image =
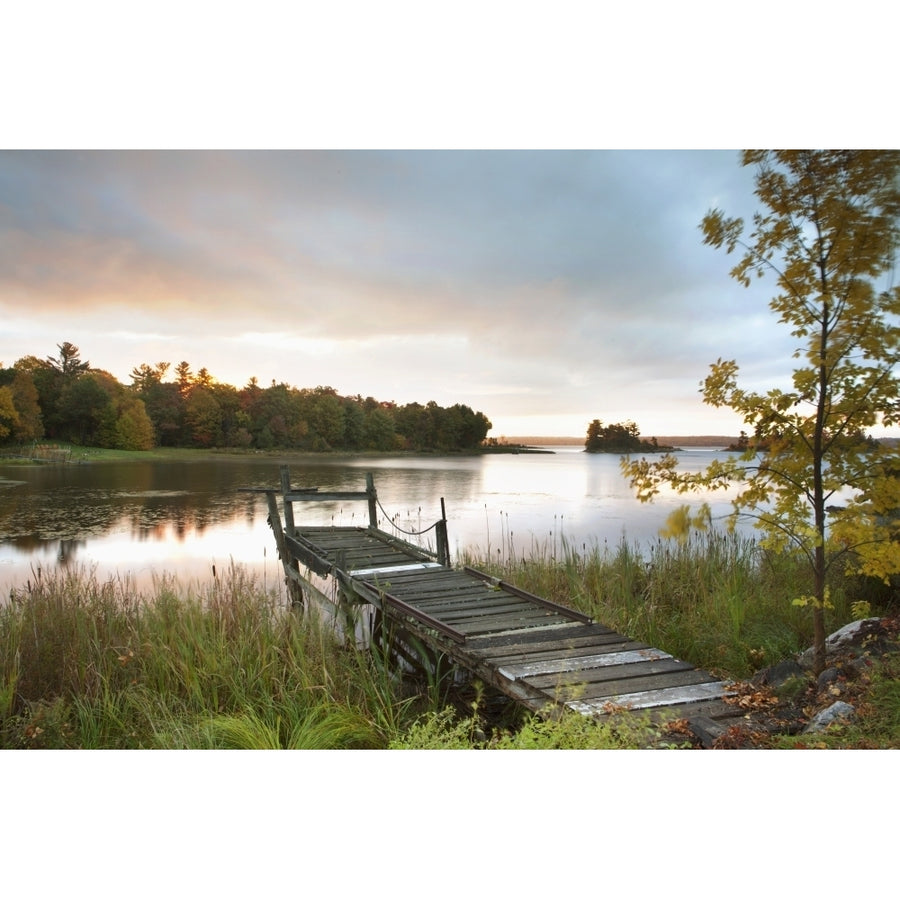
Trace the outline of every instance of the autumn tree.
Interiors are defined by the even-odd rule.
[[[0,389],[0,441],[4,441],[12,434],[14,430],[19,424],[19,415],[15,406],[12,388],[3,385]]]
[[[810,594],[793,601],[813,608],[816,671],[825,667],[825,619],[830,571],[836,566],[886,579],[900,570],[900,542],[896,541],[900,503],[900,454],[897,449],[866,439],[867,430],[900,422],[900,388],[895,368],[900,360],[900,288],[891,285],[900,211],[900,151],[744,151],[742,165],[756,167],[755,193],[762,205],[746,238],[743,221],[713,210],[702,221],[704,244],[742,254],[730,275],[746,287],[754,277],[772,276],[778,290],[769,307],[798,342],[790,388],[774,387],[763,394],[739,388],[737,362],[719,358],[702,384],[704,403],[737,411],[755,436],[743,454],[716,461],[700,475],[680,473],[674,456],[668,455],[655,462],[623,460],[623,470],[642,499],[650,499],[664,483],[683,492],[740,485],[730,522],[745,514],[754,518],[764,546],[801,555],[810,564]]]
[[[38,392],[31,374],[25,371],[16,370],[11,385],[14,402],[19,416],[19,422],[14,433],[15,438],[20,441],[30,441],[37,440],[43,437],[44,432]]]
[[[11,426],[6,438],[18,442],[28,442],[43,438],[44,431],[38,392],[31,371],[19,367],[18,362],[12,369],[0,368],[0,386],[9,388],[15,415],[8,417]]]

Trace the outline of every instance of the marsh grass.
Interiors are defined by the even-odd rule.
[[[532,592],[587,613],[601,623],[725,677],[742,678],[812,644],[812,624],[809,612],[792,605],[792,600],[809,592],[808,569],[799,559],[764,552],[753,539],[736,534],[710,531],[693,533],[686,542],[660,539],[644,549],[622,540],[617,547],[574,547],[562,537],[533,548],[528,556],[517,554],[511,543],[488,558],[471,552],[464,555],[464,563],[480,568]],[[862,588],[850,578],[835,578],[831,594],[830,624],[836,628],[852,619],[850,607]]]
[[[395,686],[364,651],[340,645],[333,632],[313,615],[301,616],[282,608],[273,595],[264,593],[242,569],[232,568],[224,577],[202,586],[182,586],[170,578],[159,579],[149,597],[136,593],[127,582],[102,582],[87,572],[37,577],[0,609],[0,747],[148,748],[281,747],[383,747],[413,716],[403,717],[408,703],[397,698]]]
[[[50,575],[37,573],[0,606],[0,748],[439,748],[610,747],[642,746],[637,732],[569,717],[550,723],[524,716],[514,727],[488,728],[478,703],[466,713],[453,713],[447,705],[449,682],[435,677],[410,693],[387,656],[340,641],[334,629],[316,615],[291,612],[274,592],[263,590],[245,570],[234,566],[205,584],[184,584],[164,575],[143,595],[127,579],[99,580],[93,572],[60,570]],[[685,543],[658,541],[646,552],[622,542],[617,548],[573,548],[561,536],[523,558],[512,552],[512,536],[502,532],[505,552],[459,559],[542,596],[582,610],[604,624],[724,677],[740,679],[811,644],[809,612],[791,605],[791,599],[809,592],[805,568],[793,559],[763,553],[752,541],[734,535],[698,534]],[[836,628],[850,620],[853,603],[870,602],[853,579],[838,579],[833,586],[829,624]],[[883,705],[898,709],[894,684],[887,678]],[[884,727],[896,728],[896,715]]]

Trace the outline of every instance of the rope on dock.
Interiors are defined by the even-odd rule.
[[[420,536],[436,528],[438,522],[436,522],[427,528],[419,531],[415,531],[405,530],[395,523],[393,518],[388,511],[384,508],[379,499],[376,498],[376,502],[379,508],[387,519],[387,520],[391,522],[391,526],[401,533],[411,536]]]

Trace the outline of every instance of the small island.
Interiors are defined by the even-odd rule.
[[[655,436],[649,440],[641,439],[638,427],[633,421],[605,425],[598,419],[594,419],[588,426],[585,442],[585,453],[604,453],[629,454],[639,452],[654,453],[670,452],[678,449],[671,446],[660,445]]]

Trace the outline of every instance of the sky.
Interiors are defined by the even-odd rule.
[[[9,366],[24,355],[53,356],[63,340],[79,346],[82,358],[128,385],[134,367],[164,361],[206,368],[218,381],[241,387],[254,376],[262,386],[283,381],[298,387],[332,386],[340,393],[405,403],[467,404],[492,420],[492,435],[583,435],[590,420],[637,422],[642,434],[738,434],[740,421],[703,405],[698,385],[716,358],[736,358],[749,382],[784,378],[793,345],[768,310],[766,290],[746,290],[727,276],[735,259],[703,245],[698,223],[711,207],[746,215],[753,210],[753,171],[740,167],[737,151],[516,150],[504,151],[12,151],[0,152],[0,361]]]
[[[443,18],[415,3],[300,5],[259,0],[250,19],[205,3],[180,4],[174,31],[167,0],[135,19],[119,4],[88,0],[83,7],[52,3],[54,28],[46,29],[44,7],[19,8],[0,74],[13,84],[0,132],[0,364],[53,355],[64,340],[79,346],[82,358],[128,385],[133,367],[184,361],[239,389],[252,378],[406,403],[466,404],[491,419],[493,437],[535,435],[583,437],[591,420],[636,422],[643,435],[738,434],[742,424],[733,413],[704,406],[699,385],[717,358],[736,359],[746,389],[787,385],[795,344],[769,310],[770,280],[744,290],[727,274],[737,259],[703,244],[699,223],[712,207],[747,218],[754,212],[753,171],[739,166],[739,146],[858,145],[861,124],[887,122],[876,84],[890,85],[890,35],[867,31],[864,17],[819,25],[766,0],[750,21],[707,2],[657,7],[652,20],[639,10],[591,12],[593,5],[561,1],[547,17],[540,4],[459,3]],[[781,54],[778,70],[754,66],[760,40],[772,53],[797,41],[833,41],[828,26],[847,42],[866,36],[855,67],[817,73],[817,90],[790,104],[777,102],[783,82],[807,77],[803,54]],[[778,11],[779,31],[768,28],[765,10]],[[883,145],[878,131],[862,144]]]

